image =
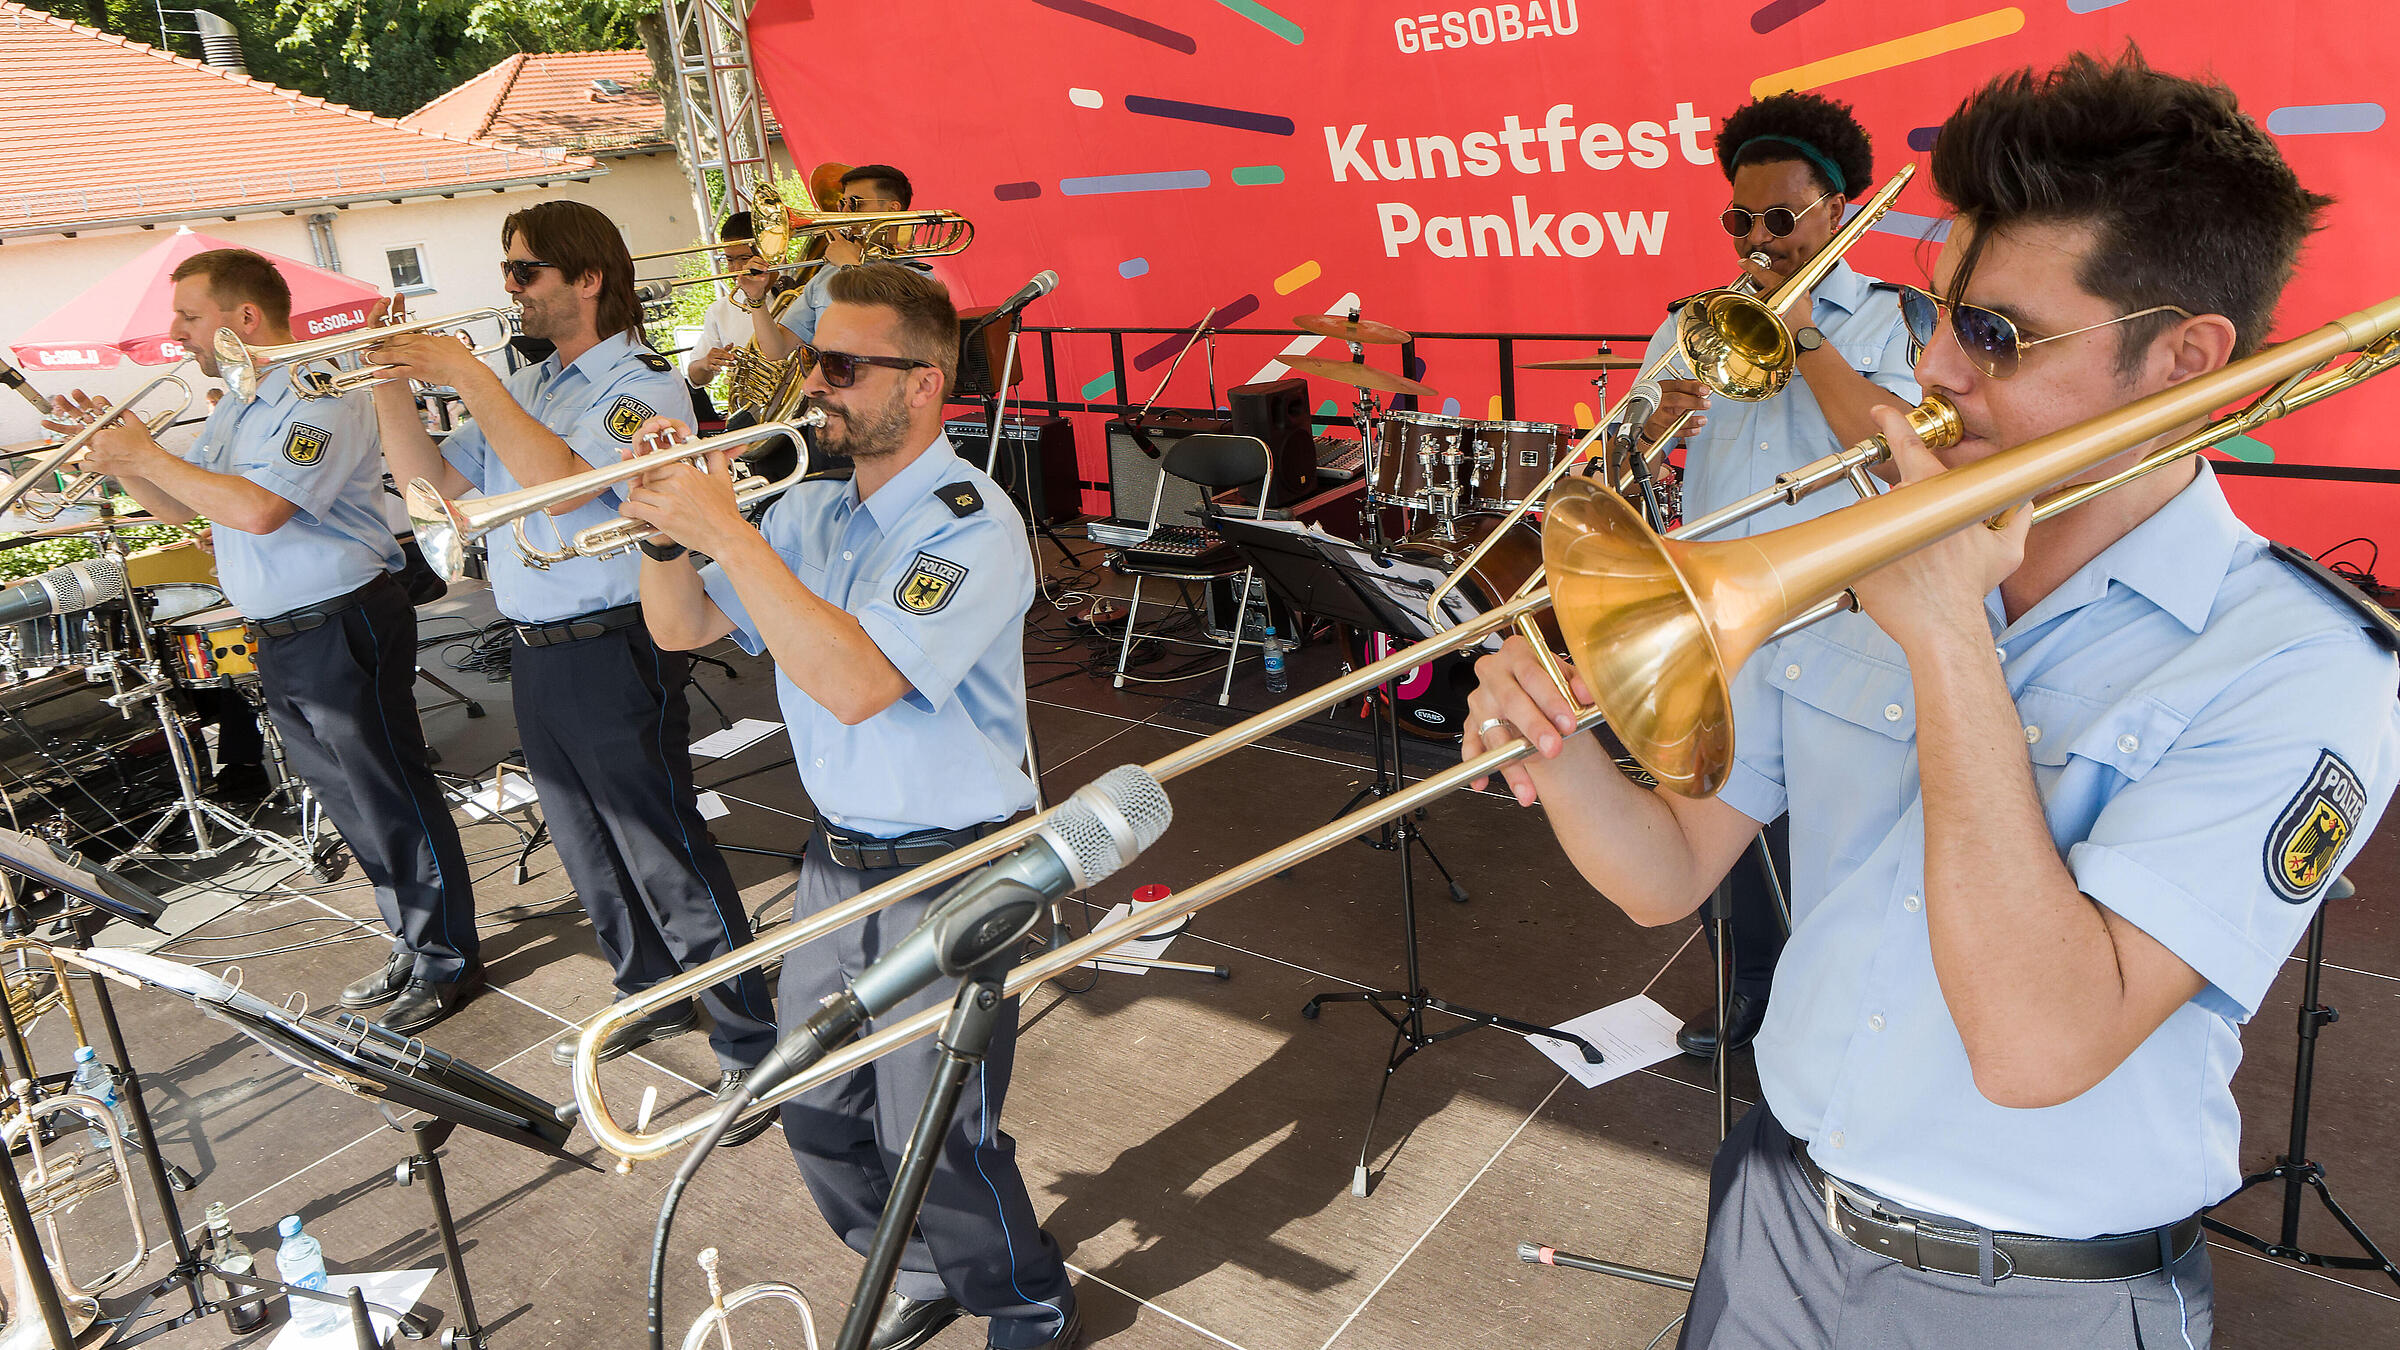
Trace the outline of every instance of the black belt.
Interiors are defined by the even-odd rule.
[[[609,632],[632,626],[642,621],[642,607],[636,602],[544,624],[514,624],[518,637],[530,647],[544,647],[597,637]]]
[[[1996,1258],[1995,1279],[2012,1276],[2058,1281],[2089,1282],[2121,1281],[2152,1274],[2163,1269],[2162,1250],[2171,1250],[2178,1261],[2201,1236],[2201,1216],[2196,1213],[2179,1222],[2143,1232],[2073,1240],[2000,1232],[1991,1234]],[[1795,1138],[1791,1150],[1805,1178],[1826,1206],[1827,1217],[1845,1238],[1869,1253],[1898,1260],[1910,1268],[1978,1278],[1981,1235],[1976,1229],[1945,1226],[1886,1212],[1861,1193],[1829,1178],[1807,1154],[1805,1145]]]
[[[818,828],[825,847],[825,857],[838,865],[858,871],[923,865],[977,840],[998,827],[995,823],[985,823],[954,830],[926,830],[888,839],[846,831],[821,823]]]
[[[253,620],[253,625],[263,634],[270,637],[286,637],[314,630],[346,611],[362,604],[376,587],[392,580],[391,573],[379,573],[376,577],[352,592],[317,604],[266,618]]]

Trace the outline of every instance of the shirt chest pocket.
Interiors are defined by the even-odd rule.
[[[1894,811],[1915,797],[1918,777],[1914,751],[1915,715],[1913,691],[1906,671],[1807,633],[1800,633],[1762,654],[1768,680],[1791,700],[1785,720],[1784,772],[1795,797],[1814,791],[1846,795],[1870,793],[1887,800]],[[1794,776],[1820,769],[1833,777],[1810,786]]]
[[[2176,741],[2189,721],[2189,716],[2143,698],[2110,705],[2030,684],[2016,695],[2029,760],[2054,834],[2063,842],[2082,837],[2089,831],[2089,816],[2118,791],[2146,776]]]

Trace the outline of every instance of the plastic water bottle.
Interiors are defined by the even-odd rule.
[[[215,1269],[236,1276],[250,1276],[255,1270],[254,1258],[233,1231],[226,1205],[219,1201],[208,1206],[206,1224],[207,1261]],[[267,1313],[264,1300],[254,1288],[211,1280],[208,1289],[209,1297],[222,1308],[228,1330],[237,1333],[253,1332],[267,1323]]]
[[[1285,665],[1282,645],[1273,626],[1269,623],[1265,628],[1262,642],[1266,689],[1271,693],[1280,694],[1288,691],[1288,677]]]
[[[126,1126],[124,1112],[111,1073],[98,1061],[95,1049],[82,1045],[74,1051],[75,1068],[71,1087],[77,1093],[89,1096],[103,1103],[115,1117],[120,1132],[126,1139],[131,1140],[131,1131]],[[97,1121],[87,1132],[91,1149],[96,1152],[108,1152],[110,1147],[109,1136]]]
[[[285,1284],[322,1292],[327,1289],[327,1275],[321,1247],[317,1240],[304,1232],[301,1217],[294,1215],[281,1219],[278,1231],[284,1240],[277,1253],[278,1276]],[[312,1299],[288,1297],[290,1324],[312,1335],[338,1329],[344,1320],[342,1310],[335,1304]]]

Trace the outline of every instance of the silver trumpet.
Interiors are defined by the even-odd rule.
[[[494,354],[508,345],[513,321],[522,318],[523,309],[514,302],[442,316],[369,325],[352,332],[283,344],[258,346],[247,344],[231,328],[220,328],[211,340],[221,379],[237,399],[246,403],[255,399],[261,381],[272,366],[291,365],[295,392],[307,399],[334,398],[396,380],[392,366],[372,364],[345,370],[329,364],[334,358],[365,350],[386,339],[411,333],[445,333],[488,318],[501,320],[501,339],[494,344],[471,348],[478,357]]]
[[[421,478],[412,481],[404,495],[416,539],[430,566],[453,582],[463,574],[466,544],[501,526],[515,526],[516,546],[528,564],[540,569],[576,557],[609,557],[657,537],[659,530],[622,516],[585,529],[552,550],[532,544],[524,522],[563,503],[631,481],[657,468],[702,460],[710,453],[788,435],[800,450],[794,472],[776,481],[744,476],[735,479],[736,502],[745,506],[785,490],[805,477],[811,460],[805,432],[823,427],[826,417],[821,407],[807,406],[783,421],[766,422],[709,438],[683,441],[624,461],[507,493],[461,501],[443,498],[435,484]]]
[[[712,1305],[692,1324],[682,1345],[683,1350],[705,1350],[714,1331],[721,1350],[736,1350],[727,1318],[732,1311],[756,1302],[777,1301],[790,1303],[796,1311],[808,1350],[818,1350],[818,1341],[809,1304],[796,1286],[782,1282],[762,1282],[746,1286],[729,1295],[724,1292],[719,1275],[719,1252],[713,1246],[700,1251],[696,1260],[707,1275]]]

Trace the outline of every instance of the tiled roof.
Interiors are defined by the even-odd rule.
[[[455,136],[487,139],[527,148],[589,153],[667,144],[663,105],[645,52],[637,50],[512,55],[404,118],[403,126]],[[610,81],[623,92],[603,93],[594,83]]]
[[[600,171],[589,160],[414,127],[300,94],[0,0],[0,145],[0,238],[80,228],[176,220],[288,207],[297,208],[591,176]]]

